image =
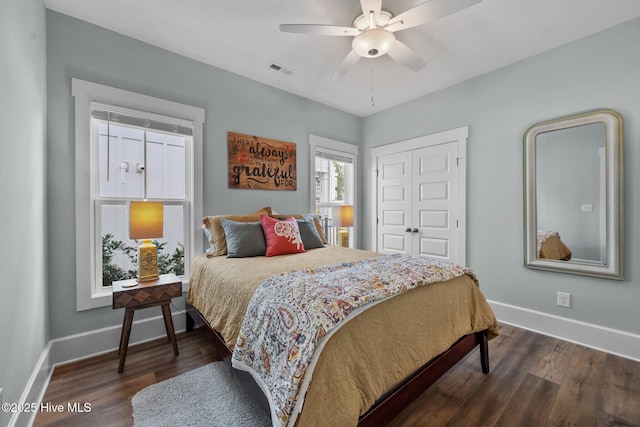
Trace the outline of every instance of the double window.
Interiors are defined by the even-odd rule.
[[[128,203],[132,200],[162,201],[164,205],[163,239],[156,239],[160,274],[172,272],[187,278],[191,257],[197,253],[193,236],[202,216],[202,164],[194,159],[201,159],[203,110],[75,79],[72,88],[76,103],[76,209],[77,309],[81,310],[110,304],[111,282],[135,276],[137,243],[129,238],[129,222]]]

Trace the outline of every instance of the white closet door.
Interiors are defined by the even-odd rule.
[[[452,142],[413,150],[412,212],[413,220],[412,226],[412,254],[438,258],[449,261],[456,262],[457,248],[457,233],[456,226],[458,193],[456,162],[457,144]]]
[[[373,201],[372,211],[374,215],[372,234],[375,238],[373,249],[385,253],[404,252],[412,255],[434,257],[465,266],[466,226],[466,147],[468,135],[468,126],[376,147],[371,150],[372,162],[375,166],[373,178],[376,182],[376,197]]]
[[[413,166],[411,152],[402,152],[377,157],[378,180],[377,185],[377,219],[378,223],[377,232],[377,251],[385,253],[413,253],[412,243],[411,229],[413,220],[412,215],[412,191],[411,187]]]

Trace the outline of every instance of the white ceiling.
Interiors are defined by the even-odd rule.
[[[314,36],[279,32],[279,23],[294,23],[351,26],[353,20],[361,11],[359,0],[44,0],[46,7],[240,75],[363,117],[529,57],[640,16],[640,0],[485,0],[467,9],[434,22],[396,33],[397,37],[416,51],[428,65],[419,72],[410,71],[386,56],[374,59],[362,59],[340,80],[331,80],[335,70],[351,49],[351,37]],[[425,0],[383,0],[383,8],[397,15]],[[273,61],[293,71],[290,76],[267,68]],[[375,106],[370,102],[373,94]]]

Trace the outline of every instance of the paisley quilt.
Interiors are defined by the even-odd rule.
[[[318,355],[330,336],[343,324],[364,310],[387,299],[420,286],[449,280],[467,274],[475,280],[473,273],[468,269],[438,260],[401,254],[394,254],[322,267],[305,269],[275,276],[267,280],[258,287],[249,304],[232,357],[233,367],[250,372],[263,390],[270,403],[273,426],[294,425],[302,406]]]

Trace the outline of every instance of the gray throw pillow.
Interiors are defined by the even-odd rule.
[[[264,233],[260,222],[239,222],[222,218],[221,222],[225,235],[227,247],[227,257],[232,258],[238,258],[258,256],[264,256],[266,251],[266,246]]]
[[[314,221],[313,216],[308,215],[301,219],[297,219],[298,226],[301,237],[305,250],[309,249],[325,247],[319,235]]]

